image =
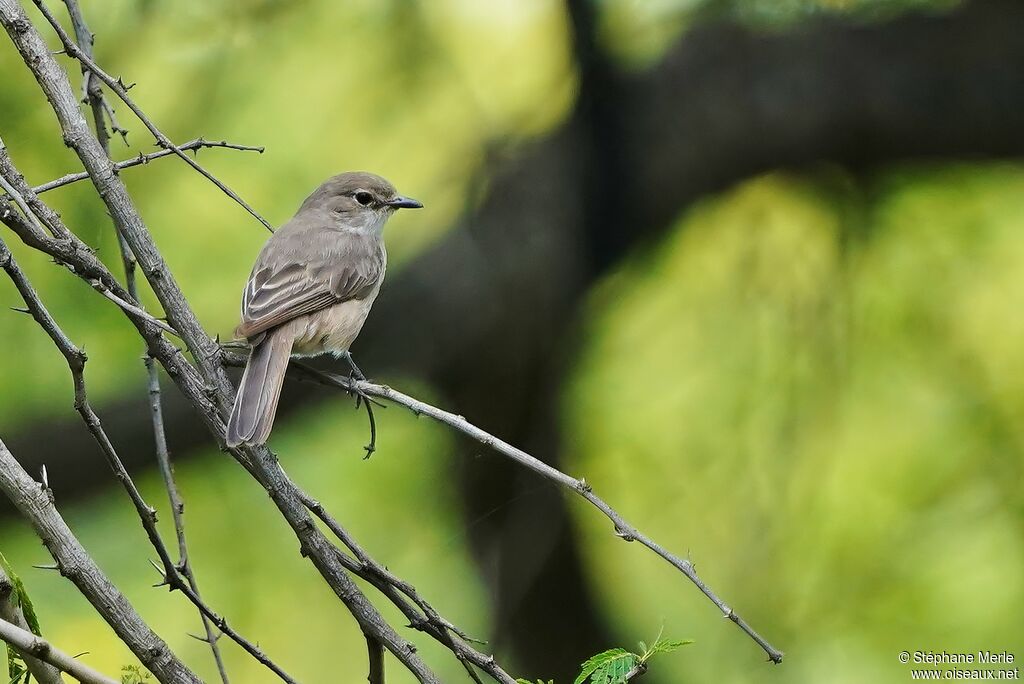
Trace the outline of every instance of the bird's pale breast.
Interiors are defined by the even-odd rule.
[[[311,356],[326,353],[338,355],[346,352],[358,335],[366,319],[377,293],[376,289],[370,296],[360,300],[352,299],[295,319],[286,325],[292,326],[294,338],[292,354],[300,356]]]

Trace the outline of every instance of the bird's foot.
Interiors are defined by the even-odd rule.
[[[357,410],[361,404],[366,408],[370,431],[370,441],[363,449],[367,452],[363,459],[368,459],[376,449],[376,426],[373,411],[373,405],[384,407],[381,403],[373,399],[360,387],[360,383],[369,381],[356,364],[350,352],[346,351],[343,356],[351,368],[348,378],[349,393],[355,397],[355,406]]]

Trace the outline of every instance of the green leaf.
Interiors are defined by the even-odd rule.
[[[12,589],[11,599],[17,607],[19,607],[31,631],[38,636],[40,632],[39,624],[26,590],[22,582],[1,552],[0,554],[0,567],[10,582]],[[8,666],[8,675],[10,679],[10,684],[28,684],[30,675],[20,654],[9,647],[5,647]]]
[[[658,639],[650,650],[651,655],[659,653],[667,653],[672,652],[686,645],[694,643],[692,639],[680,640]]]
[[[31,631],[37,636],[41,636],[41,632],[38,620],[27,592],[19,576],[15,573],[2,553],[0,553],[0,567],[10,580],[14,590],[14,594],[20,608]]]
[[[630,653],[624,657],[616,659],[610,662],[607,667],[594,673],[591,680],[593,684],[625,684],[626,680],[626,676],[640,660],[636,654]]]
[[[573,684],[584,684],[589,677],[592,684],[622,684],[625,676],[639,660],[639,656],[621,648],[614,648],[595,655],[582,664],[580,673]]]
[[[9,666],[10,684],[29,684],[31,676],[23,660],[21,660],[21,656],[8,646],[7,650],[9,661]]]

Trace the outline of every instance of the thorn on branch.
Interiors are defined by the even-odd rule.
[[[151,559],[147,559],[152,566],[160,576],[162,580],[158,583],[151,586],[154,588],[165,586],[170,586],[169,578],[164,568],[163,568]],[[172,592],[175,587],[171,587]]]

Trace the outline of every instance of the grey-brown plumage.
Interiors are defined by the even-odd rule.
[[[381,232],[388,218],[399,208],[421,208],[420,202],[399,195],[388,181],[371,173],[349,172],[330,178],[305,200],[295,216],[269,239],[259,254],[242,296],[242,319],[235,335],[247,338],[253,346],[228,423],[227,445],[264,444],[270,433],[290,355],[344,354],[357,336],[383,281],[387,259]]]

